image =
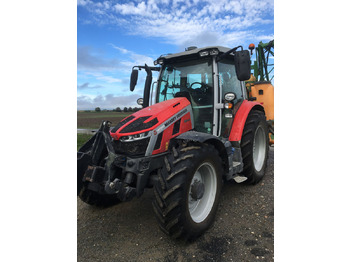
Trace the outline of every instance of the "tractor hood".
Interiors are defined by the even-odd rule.
[[[168,126],[172,124],[176,120],[186,113],[185,109],[181,112],[179,112],[183,109],[190,106],[190,102],[185,97],[180,97],[169,100],[161,102],[145,108],[125,118],[120,122],[110,131],[110,135],[116,140],[119,140],[121,137],[142,134],[146,132],[151,131],[162,125]]]

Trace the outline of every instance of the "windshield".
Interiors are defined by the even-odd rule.
[[[193,110],[195,130],[208,133],[212,133],[213,111],[213,82],[212,59],[206,59],[204,60],[199,60],[187,62],[177,63],[165,66],[161,73],[159,80],[156,101],[157,103],[177,97],[185,97],[190,101]]]
[[[200,62],[196,61],[196,62],[179,63],[166,66],[162,72],[160,78],[159,89],[157,93],[157,102],[160,102],[174,98],[178,92],[188,92],[192,94],[199,93],[200,89],[204,90],[205,89],[212,88],[213,84],[212,79],[212,67],[210,62],[208,60]]]

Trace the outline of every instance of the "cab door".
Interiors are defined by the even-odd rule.
[[[221,102],[224,103],[224,98],[225,94],[230,92],[235,94],[235,98],[232,103],[233,103],[233,108],[223,108],[220,113],[220,131],[218,135],[224,137],[229,137],[230,132],[232,125],[233,120],[234,112],[236,112],[239,106],[244,100],[246,95],[244,86],[244,82],[239,81],[237,77],[234,62],[232,58],[228,57],[219,61],[217,65],[218,67],[219,91],[220,92],[219,97],[221,97]]]

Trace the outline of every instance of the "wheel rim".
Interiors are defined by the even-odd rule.
[[[253,144],[253,161],[255,169],[259,172],[262,168],[263,167],[266,153],[266,138],[265,133],[262,127],[260,125],[256,130],[255,132]]]
[[[207,218],[211,211],[213,207],[216,195],[217,187],[216,173],[215,169],[211,163],[205,162],[197,169],[192,179],[189,191],[188,198],[188,204],[189,212],[191,217],[194,222],[199,223],[203,221]],[[199,182],[204,184],[204,192],[203,196],[199,199],[195,200],[191,195],[191,189],[194,184]]]

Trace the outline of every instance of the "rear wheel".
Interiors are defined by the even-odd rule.
[[[211,145],[195,143],[191,144],[182,144],[177,146],[172,149],[172,153],[164,158],[165,165],[162,169],[158,170],[158,175],[159,179],[154,188],[155,199],[153,205],[157,220],[162,231],[174,238],[194,239],[203,233],[213,223],[218,204],[222,183],[222,173],[221,160],[216,149]]]
[[[252,110],[249,114],[247,118],[245,126],[243,132],[241,143],[242,155],[244,165],[242,174],[248,179],[244,183],[252,184],[256,184],[263,178],[267,164],[268,150],[268,129],[266,119],[264,113],[256,110]]]

